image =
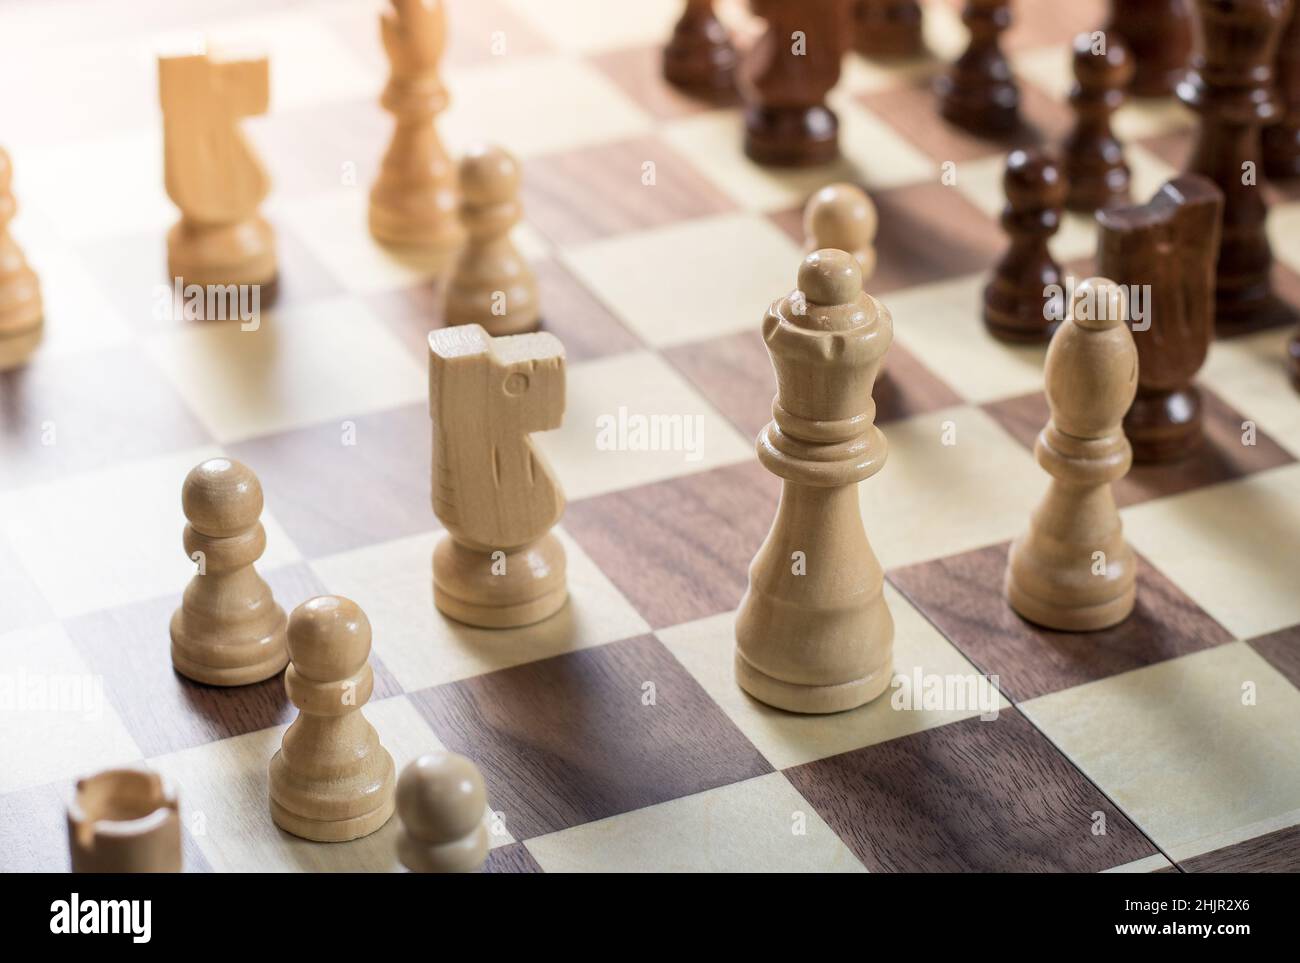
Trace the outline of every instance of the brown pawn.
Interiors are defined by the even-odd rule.
[[[1292,0],[1292,11],[1279,48],[1276,67],[1277,84],[1282,101],[1282,117],[1263,131],[1264,170],[1271,179],[1282,180],[1300,177],[1300,0]]]
[[[182,867],[181,827],[176,792],[169,782],[153,770],[128,768],[103,771],[77,780],[74,797],[68,805],[67,820],[72,871],[76,873],[136,873],[179,872]]]
[[[363,611],[351,600],[337,596],[319,596],[296,607],[289,620],[288,644],[291,663],[285,673],[285,691],[300,713],[284,733],[281,747],[272,757],[269,767],[270,808],[274,824],[294,835],[318,842],[338,842],[363,837],[382,827],[394,811],[395,766],[389,753],[380,745],[377,732],[360,710],[372,695],[374,680],[370,663],[371,627]]]
[[[510,233],[523,215],[519,200],[520,168],[514,157],[499,146],[477,145],[462,158],[459,177],[462,194],[461,218],[470,236],[456,266],[447,292],[445,319],[446,325],[478,324],[495,337],[536,330],[539,323],[540,311],[535,274],[513,244]]]
[[[755,444],[763,467],[782,479],[782,494],[770,531],[750,565],[748,587],[737,612],[735,666],[738,684],[755,699],[785,710],[808,713],[832,713],[859,706],[882,694],[892,677],[894,623],[882,593],[883,572],[864,531],[857,484],[882,470],[887,454],[886,439],[874,423],[873,385],[893,335],[892,318],[886,306],[864,292],[856,260],[845,251],[821,250],[808,255],[799,267],[797,291],[771,304],[763,321],[763,334],[779,386],[772,407],[774,419],[761,432]]]
[[[259,480],[245,464],[226,458],[213,458],[202,463],[189,472],[182,487],[182,507],[188,523],[184,531],[184,549],[198,568],[185,591],[181,605],[173,615],[170,626],[172,661],[177,671],[196,682],[230,687],[258,682],[278,674],[286,665],[285,613],[273,599],[270,588],[253,567],[265,550],[267,536],[259,520],[264,504]]]
[[[1020,125],[1019,92],[1011,67],[1000,47],[1000,34],[1010,26],[1012,18],[1009,0],[967,0],[961,16],[970,33],[969,46],[948,71],[935,80],[941,115],[950,122],[979,135],[1001,135],[1014,130]]]
[[[1120,38],[1128,48],[1135,64],[1135,72],[1128,92],[1137,97],[1168,97],[1185,74],[1194,43],[1194,22],[1188,0],[1111,0],[1109,16],[1103,31],[1109,39]]]
[[[1162,462],[1181,458],[1193,452],[1203,441],[1201,398],[1193,380],[1205,360],[1214,331],[1214,265],[1218,250],[1223,201],[1222,194],[1210,180],[1188,173],[1162,186],[1149,203],[1099,212],[1098,270],[1129,290],[1143,291],[1142,319],[1134,303],[1129,306],[1139,361],[1138,394],[1123,423],[1138,462]]]
[[[421,756],[407,765],[398,779],[396,791],[396,811],[403,828],[396,845],[399,859],[409,871],[421,873],[455,873],[476,871],[484,866],[490,847],[486,818],[486,790],[480,770],[466,757],[450,752],[440,751]]]
[[[1027,533],[1015,540],[1010,548],[1005,588],[1010,606],[1025,619],[1048,628],[1071,632],[1092,631],[1115,625],[1131,614],[1135,601],[1135,557],[1124,539],[1111,485],[1129,471],[1132,452],[1120,424],[1136,393],[1138,373],[1137,351],[1127,325],[1124,292],[1106,278],[1090,278],[1077,288],[1070,318],[1063,322],[1053,338],[1046,357],[1045,386],[1052,417],[1034,445],[1038,462],[1052,478],[1047,492],[1031,517]]]
[[[1000,221],[1011,242],[984,291],[983,321],[991,334],[1002,340],[1017,342],[1048,341],[1066,312],[1061,291],[1061,269],[1049,249],[1049,240],[1058,230],[1067,188],[1055,157],[1041,149],[1015,150],[1009,155],[1003,184],[1006,201]]]
[[[854,45],[858,52],[870,58],[885,60],[918,57],[925,52],[922,30],[922,12],[918,0],[856,0],[854,7],[855,22]]]
[[[11,188],[12,168],[8,153],[0,148],[0,371],[11,369],[24,363],[37,348],[43,336],[43,307],[39,282],[9,230],[9,226],[18,208]]]
[[[878,225],[878,217],[875,205],[861,188],[849,183],[837,183],[823,187],[810,197],[804,208],[803,219],[806,253],[828,248],[846,251],[853,255],[858,264],[864,281],[870,279],[874,272],[877,258],[874,244]]]
[[[745,153],[757,163],[781,166],[815,165],[830,162],[838,156],[838,118],[825,104],[826,96],[839,80],[842,57],[851,28],[848,0],[825,0],[811,5],[789,0],[750,0],[753,11],[766,20],[766,30],[754,44],[740,67],[739,84],[745,103]]]
[[[1276,0],[1195,0],[1200,20],[1201,48],[1194,55],[1186,78],[1178,86],[1178,96],[1199,114],[1199,131],[1188,171],[1209,177],[1224,195],[1224,218],[1216,274],[1216,332],[1221,335],[1283,323],[1295,314],[1274,296],[1271,286],[1272,251],[1266,231],[1267,205],[1260,174],[1262,164],[1260,129],[1281,118],[1281,104],[1275,88],[1273,72],[1287,4]]]
[[[1076,82],[1069,99],[1075,113],[1075,126],[1067,138],[1062,151],[1068,188],[1065,205],[1071,210],[1090,213],[1113,205],[1128,203],[1131,198],[1129,169],[1124,159],[1123,148],[1111,129],[1111,116],[1124,101],[1124,90],[1133,77],[1133,64],[1125,43],[1116,37],[1102,37],[1100,49],[1095,48],[1093,34],[1081,33],[1074,39],[1073,60]]]
[[[440,139],[435,124],[437,115],[447,108],[450,99],[438,73],[446,42],[446,18],[443,0],[392,0],[392,11],[381,15],[381,33],[391,72],[380,103],[396,120],[395,130],[370,195],[369,222],[371,234],[382,243],[433,255],[462,244],[465,235],[457,216],[456,170]]]
[[[714,13],[713,0],[687,0],[685,8],[663,53],[663,74],[669,82],[689,92],[704,96],[715,96],[735,90],[737,55],[726,29]]]

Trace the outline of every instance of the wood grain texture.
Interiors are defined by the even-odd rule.
[[[516,842],[492,849],[489,854],[483,871],[490,873],[540,873],[544,871],[523,843]]]
[[[1248,644],[1296,686],[1300,688],[1300,626],[1294,626],[1250,640]]]
[[[476,760],[485,777],[493,810],[503,812],[507,829],[519,841],[767,773],[772,768],[655,637],[643,636],[528,664],[419,692],[408,696],[447,747]],[[643,684],[653,683],[655,704],[643,705]]]
[[[958,555],[893,570],[887,576],[932,623],[983,672],[999,676],[999,688],[1016,701],[1030,699],[1231,641],[1233,636],[1140,555],[1137,559],[1137,601],[1131,617],[1112,628],[1086,633],[1060,632],[1031,624],[1014,613],[1000,595],[1008,546],[995,545]]]
[[[734,609],[745,588],[748,563],[769,527],[780,485],[756,463],[748,463],[575,502],[568,507],[564,527],[654,629]]]
[[[635,100],[640,108],[658,120],[669,120],[687,117],[721,106],[732,106],[739,102],[739,93],[734,86],[725,92],[712,92],[707,100],[662,82],[662,45],[655,44],[589,54],[587,60],[611,80],[616,87]]]
[[[1095,872],[1154,854],[1156,847],[1017,711],[1010,708],[990,723],[973,718],[783,771],[792,783],[872,872]],[[1106,835],[1092,834],[1092,813],[1105,813]]]
[[[1300,826],[1293,826],[1181,861],[1178,866],[1186,873],[1300,873]]]
[[[1244,477],[1257,472],[1292,463],[1296,459],[1261,430],[1256,430],[1255,445],[1243,444],[1243,424],[1247,418],[1206,386],[1201,386],[1202,420],[1205,442],[1189,457],[1176,463],[1158,464],[1136,464],[1114,486],[1116,501],[1120,508]],[[988,403],[982,407],[1025,447],[1032,447],[1041,426],[1048,416],[1046,400],[1041,392]]]

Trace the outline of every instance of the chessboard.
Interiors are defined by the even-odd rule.
[[[267,764],[293,714],[280,678],[234,690],[199,686],[175,674],[168,656],[168,620],[194,568],[182,547],[181,480],[200,460],[225,453],[255,469],[265,489],[267,550],[259,566],[286,611],[318,593],[354,598],[374,625],[375,694],[364,710],[398,765],[439,746],[473,758],[485,776],[493,827],[489,871],[1169,871],[1300,869],[1300,402],[1285,369],[1287,329],[1264,329],[1214,343],[1201,376],[1208,442],[1196,457],[1170,466],[1136,467],[1116,488],[1126,535],[1139,557],[1137,610],[1116,628],[1078,635],[1036,629],[1010,612],[1001,590],[1008,548],[1048,483],[1031,450],[1046,417],[1042,348],[992,340],[980,322],[980,290],[1006,242],[997,221],[1007,149],[1061,139],[1069,127],[1069,38],[1103,21],[1099,0],[1019,3],[1004,42],[1021,84],[1026,125],[1004,142],[964,135],[938,118],[930,82],[966,43],[955,0],[925,3],[926,57],[892,65],[850,54],[830,103],[841,119],[841,160],[820,169],[761,169],[743,156],[740,108],[691,100],[662,81],[659,57],[681,4],[659,0],[450,0],[445,77],[453,102],[438,124],[453,155],[482,139],[507,146],[523,163],[525,220],[516,237],[540,277],[543,324],[568,350],[568,405],[562,428],[537,436],[569,499],[557,532],[568,553],[570,602],[559,615],[526,629],[491,631],[454,624],[433,608],[430,558],[440,528],[431,508],[426,332],[440,321],[439,273],[385,252],[366,231],[367,196],[392,125],[377,101],[387,73],[375,2],[23,0],[0,8],[7,108],[1,137],[13,160],[17,237],[43,283],[46,341],[27,367],[0,376],[0,870],[67,870],[66,804],[79,774],[141,762],[168,776],[180,794],[187,871],[396,871],[396,821],[353,843],[311,844],[275,829],[268,809]],[[886,572],[899,685],[863,708],[827,716],[789,715],[748,698],[733,681],[734,616],[750,562],[772,519],[780,483],[757,463],[752,439],[771,415],[774,381],[759,331],[766,306],[792,289],[803,250],[799,209],[814,189],[840,179],[862,184],[879,208],[878,269],[866,287],[892,311],[896,335],[875,393],[889,459],[859,490],[865,528]],[[156,55],[209,41],[270,53],[271,109],[243,126],[274,181],[263,212],[277,229],[281,271],[277,299],[256,328],[170,316],[163,237],[177,215],[164,192]],[[1182,167],[1195,122],[1175,101],[1132,101],[1115,118],[1141,199]],[[1300,307],[1300,187],[1269,186],[1277,289]],[[686,444],[597,443],[597,424],[660,417],[690,426]],[[1052,249],[1076,278],[1089,276],[1097,238],[1090,219],[1070,214]],[[718,4],[742,45],[756,30],[740,2]]]

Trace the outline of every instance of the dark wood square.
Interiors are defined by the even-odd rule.
[[[1123,507],[1245,477],[1254,473],[1292,463],[1296,459],[1258,427],[1254,445],[1242,445],[1242,424],[1247,418],[1204,385],[1200,385],[1205,440],[1196,452],[1181,461],[1159,464],[1134,464],[1127,475],[1113,485],[1117,505]],[[1043,391],[987,403],[983,408],[1010,434],[1031,450],[1038,435],[1049,419],[1050,411]]]
[[[1178,864],[1184,871],[1196,873],[1300,873],[1300,826],[1292,826],[1182,861]]]
[[[871,871],[936,872],[1096,872],[1154,854],[1157,848],[1019,712],[1011,708],[989,722],[973,718],[785,770],[785,775]],[[1105,835],[1093,835],[1094,813],[1105,813]]]
[[[0,374],[0,489],[11,489],[144,457],[212,443],[212,439],[167,380],[136,345],[130,345],[47,358],[37,355],[29,365]]]
[[[1249,645],[1296,686],[1300,688],[1300,626],[1293,626],[1248,641]]]
[[[170,661],[169,621],[180,601],[180,592],[173,596],[87,615],[65,622],[66,631],[93,672],[103,677],[105,691],[120,719],[147,758],[290,722],[297,711],[286,698],[281,674],[254,685],[235,687],[214,687],[193,682],[175,672]],[[307,599],[327,592],[306,565],[298,564],[262,573],[270,585],[277,602],[288,612]],[[402,693],[400,687],[373,652],[370,659],[375,677],[374,700]]]
[[[746,587],[749,562],[771,526],[779,492],[779,481],[755,461],[570,503],[562,524],[604,573],[655,629],[728,611],[737,605]]]
[[[698,98],[679,90],[664,80],[662,74],[662,44],[619,49],[592,55],[588,59],[643,110],[659,120],[670,120],[692,115],[708,109],[739,105],[740,95],[734,91],[726,92],[713,99]]]
[[[519,666],[418,692],[408,696],[448,748],[473,758],[483,771],[493,808],[505,813],[505,824],[515,839],[526,839],[769,773],[771,766],[655,637],[643,636]],[[642,704],[646,682],[654,684],[654,705]]]
[[[1008,606],[1003,591],[1008,547],[1007,543],[889,571],[888,578],[956,646],[984,673],[998,676],[1000,689],[1012,700],[1023,701],[1231,641],[1233,636],[1144,559],[1138,556],[1136,609],[1125,621],[1109,629],[1084,633],[1068,633],[1043,628],[1025,621]]]
[[[263,487],[267,507],[307,558],[313,558],[439,528],[430,503],[430,467],[431,426],[426,405],[416,404],[347,419],[348,430],[340,420],[227,445],[228,453],[256,469]],[[345,434],[356,443],[344,444]]]
[[[544,872],[522,841],[491,849],[483,870],[488,873],[539,873]]]
[[[532,158],[524,174],[523,203],[529,221],[556,244],[567,246],[672,224],[687,219],[734,211],[736,205],[675,150],[657,137],[648,136]],[[643,182],[643,166],[649,162],[654,164],[654,183]]]

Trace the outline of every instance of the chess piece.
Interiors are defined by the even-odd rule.
[[[1047,341],[1066,312],[1061,293],[1061,269],[1049,250],[1049,240],[1058,230],[1067,188],[1054,155],[1040,149],[1014,150],[1008,157],[1004,181],[1005,204],[1000,221],[1011,242],[984,291],[983,322],[994,337],[1007,341]]]
[[[1130,469],[1131,450],[1120,423],[1135,396],[1138,376],[1137,351],[1126,321],[1127,311],[1123,291],[1107,278],[1090,278],[1077,287],[1071,313],[1053,336],[1046,358],[1045,386],[1052,417],[1039,436],[1034,450],[1039,463],[1052,478],[1047,492],[1031,517],[1028,531],[1011,544],[1005,588],[1010,606],[1028,621],[1053,629],[1072,632],[1099,630],[1119,623],[1131,613],[1135,600],[1135,558],[1124,537],[1111,486]]]
[[[1282,180],[1300,177],[1300,0],[1292,0],[1292,10],[1278,50],[1276,69],[1277,84],[1282,102],[1282,111],[1279,120],[1263,130],[1263,148],[1265,172],[1271,179]]]
[[[884,60],[903,59],[921,56],[925,51],[922,30],[922,13],[918,0],[855,0],[854,7],[855,24],[854,45],[858,52],[870,58]]]
[[[543,332],[492,339],[478,324],[435,330],[428,335],[430,410],[433,426],[432,492],[434,512],[449,532],[436,546],[433,561],[435,606],[447,616],[471,625],[500,628],[533,624],[557,612],[567,600],[564,548],[551,531],[563,512],[564,497],[548,463],[528,437],[530,433],[559,427],[565,407],[564,348],[555,336]]]
[[[36,349],[43,337],[43,307],[39,282],[9,230],[9,225],[16,213],[17,205],[11,188],[12,168],[8,153],[0,148],[0,372],[24,364]]]
[[[1009,0],[966,0],[961,17],[970,32],[969,46],[948,71],[936,79],[941,115],[950,122],[978,135],[997,136],[1013,131],[1020,125],[1019,92],[1011,67],[1000,47],[1000,34],[1010,26],[1012,18]]]
[[[268,177],[237,125],[241,117],[263,113],[268,109],[269,73],[267,57],[227,58],[206,54],[158,58],[163,122],[165,183],[168,195],[181,211],[180,221],[167,233],[168,272],[186,285],[262,285],[261,303],[269,304],[278,272],[273,229],[257,211],[268,190]]]
[[[392,0],[391,8],[380,17],[382,42],[392,69],[380,103],[395,119],[395,129],[370,195],[369,226],[374,239],[397,248],[436,255],[458,247],[464,240],[464,232],[457,215],[456,171],[440,139],[435,125],[437,116],[448,107],[449,97],[438,73],[446,42],[446,17],[443,0]]]
[[[461,161],[459,178],[462,195],[461,217],[470,237],[454,270],[446,298],[445,321],[447,325],[479,324],[495,337],[532,331],[538,327],[540,312],[535,274],[512,242],[509,232],[523,216],[519,200],[520,170],[515,157],[500,147],[481,145],[471,148]]]
[[[184,592],[182,603],[173,615],[170,626],[172,660],[176,671],[195,681],[218,686],[246,685],[272,677],[284,668],[288,659],[285,638],[286,616],[253,565],[265,550],[267,536],[259,519],[263,506],[262,490],[256,475],[244,464],[227,458],[212,458],[197,465],[187,476],[182,487],[182,507],[188,523],[184,531],[184,549],[199,568]]]
[[[1193,49],[1194,35],[1193,19],[1188,0],[1110,0],[1108,19],[1102,31],[1110,41],[1118,37],[1129,50],[1135,70],[1127,91],[1135,97],[1161,97],[1170,95],[1184,75]]]
[[[1203,442],[1201,396],[1192,381],[1205,360],[1214,329],[1214,263],[1217,255],[1223,202],[1222,195],[1211,181],[1198,175],[1186,174],[1163,185],[1148,204],[1099,212],[1100,232],[1097,269],[1127,290],[1142,290],[1145,316],[1140,321],[1130,303],[1131,325],[1139,361],[1137,396],[1123,422],[1137,462],[1165,462],[1191,454]]]
[[[808,253],[825,248],[847,251],[857,260],[864,282],[874,274],[876,262],[875,238],[878,224],[877,212],[874,204],[862,189],[850,183],[838,183],[825,186],[811,196],[804,208],[803,225]]]
[[[739,85],[744,99],[745,153],[761,165],[798,166],[828,163],[838,156],[838,118],[825,104],[826,96],[839,80],[843,51],[851,28],[848,0],[825,0],[811,5],[789,0],[750,0],[754,13],[766,20],[766,28],[740,66]]]
[[[1074,38],[1073,63],[1076,82],[1069,99],[1075,113],[1075,124],[1062,150],[1067,187],[1066,206],[1071,210],[1090,213],[1109,206],[1129,203],[1131,198],[1129,169],[1124,159],[1123,148],[1111,129],[1111,116],[1124,101],[1124,91],[1133,77],[1133,63],[1125,44],[1117,38],[1104,38],[1095,42],[1093,34],[1083,33]]]
[[[396,810],[403,829],[397,844],[398,858],[409,871],[424,873],[473,872],[483,867],[489,851],[489,837],[486,823],[486,790],[480,770],[469,759],[454,753],[440,751],[421,756],[403,769],[396,788]]]
[[[1216,331],[1220,335],[1282,322],[1292,315],[1272,294],[1270,279],[1272,255],[1266,231],[1267,206],[1259,172],[1261,166],[1260,129],[1281,117],[1280,101],[1275,90],[1273,72],[1286,4],[1283,0],[1195,0],[1201,23],[1201,48],[1193,55],[1187,76],[1177,86],[1178,97],[1199,113],[1199,132],[1188,170],[1209,177],[1225,196],[1221,245],[1216,268]]]
[[[874,422],[873,384],[893,334],[889,309],[864,291],[857,261],[846,252],[826,249],[807,255],[799,269],[797,290],[770,305],[762,329],[779,385],[771,421],[759,435],[756,446],[762,466],[783,479],[782,495],[772,527],[749,568],[749,585],[737,611],[735,668],[738,684],[757,700],[787,710],[809,713],[836,712],[864,704],[885,690],[892,675],[893,621],[882,594],[883,573],[864,532],[856,484],[880,471],[886,457],[886,441]]]
[[[726,29],[714,13],[713,0],[686,0],[685,8],[663,53],[663,74],[669,82],[691,93],[706,96],[715,96],[735,90],[737,55]]]
[[[149,873],[180,872],[182,867],[181,829],[177,796],[170,783],[151,769],[110,769],[77,780],[75,793],[67,808],[67,821],[72,872],[77,873]]]
[[[368,659],[371,648],[371,627],[363,611],[353,601],[339,596],[318,596],[299,605],[289,618],[288,637],[290,660],[284,679],[288,699],[300,710],[269,764],[270,811],[275,824],[292,835],[319,842],[339,842],[363,837],[380,828],[394,812],[395,765],[389,753],[381,746],[376,730],[360,711],[373,692],[374,678]]]

